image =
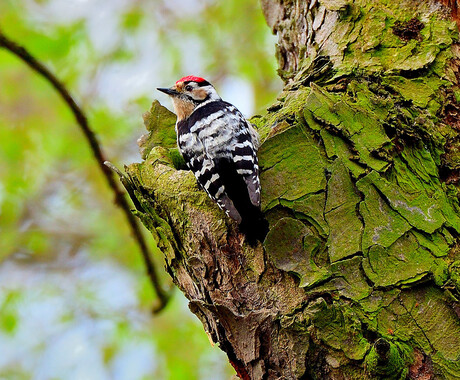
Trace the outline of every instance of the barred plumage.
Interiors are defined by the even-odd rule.
[[[202,78],[194,77],[186,77],[179,80],[171,89],[158,89],[171,96],[178,119],[176,125],[178,147],[188,167],[194,174],[199,184],[227,215],[240,224],[240,230],[245,233],[250,241],[263,240],[268,230],[268,225],[260,210],[260,192],[259,169],[256,151],[259,143],[257,133],[239,111],[232,105],[222,100],[217,94],[213,86]]]
[[[247,122],[238,110],[230,104],[221,100],[216,100],[195,110],[189,118],[177,122],[178,146],[188,166],[194,173],[198,182],[208,194],[230,217],[238,222],[242,222],[242,217],[229,197],[219,171],[219,160],[227,160],[234,163],[236,172],[242,176],[247,186],[251,203],[255,206],[260,206],[260,186],[256,152],[253,145]]]

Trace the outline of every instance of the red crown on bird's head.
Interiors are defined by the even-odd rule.
[[[201,82],[205,82],[205,79],[203,78],[191,75],[184,77],[177,81],[176,84],[176,85],[181,82],[186,82],[191,81],[199,83]]]

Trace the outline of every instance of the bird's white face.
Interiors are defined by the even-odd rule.
[[[161,88],[159,90],[169,95],[173,102],[174,109],[179,121],[188,118],[193,111],[199,106],[206,102],[210,101],[219,100],[220,98],[213,86],[204,79],[196,77],[185,77],[178,81],[177,81],[173,87],[167,89]]]

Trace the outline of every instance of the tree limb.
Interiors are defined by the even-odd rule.
[[[86,117],[82,109],[80,108],[62,82],[45,66],[29,53],[26,49],[5,36],[0,29],[0,46],[12,53],[20,59],[49,82],[59,94],[71,110],[93,153],[99,167],[102,172],[115,196],[115,202],[122,210],[130,227],[134,238],[142,254],[147,273],[154,289],[159,299],[159,303],[154,308],[153,312],[158,312],[166,306],[169,296],[164,290],[160,284],[156,269],[150,255],[150,253],[137,220],[131,212],[130,207],[124,192],[119,185],[114,176],[110,168],[103,164],[106,160],[105,156],[95,134],[90,127]]]
[[[235,224],[196,185],[194,175],[175,164],[172,120],[156,101],[144,118],[149,135],[140,142],[144,162],[128,165],[122,179],[130,194],[134,194],[137,213],[164,253],[168,272],[189,301],[190,310],[200,319],[210,339],[226,352],[240,379],[454,379],[460,372],[460,225],[457,183],[450,173],[460,167],[458,121],[459,67],[458,28],[447,16],[449,10],[430,1],[327,0],[311,1],[262,0],[262,9],[272,30],[278,34],[277,56],[285,88],[265,115],[252,118],[263,142],[258,152],[260,171],[262,207],[271,228],[263,244],[253,248],[244,244]],[[450,184],[444,183],[440,173],[445,172]]]

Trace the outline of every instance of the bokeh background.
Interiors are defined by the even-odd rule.
[[[8,52],[0,49],[0,379],[116,379],[125,380],[148,379],[229,379],[233,373],[224,354],[216,347],[212,347],[197,318],[191,314],[181,293],[176,290],[166,309],[157,316],[150,315],[154,297],[138,250],[131,237],[123,215],[113,204],[113,198],[72,115],[50,85]],[[118,166],[140,160],[136,141],[144,132],[141,116],[155,97],[170,108],[169,100],[154,88],[169,86],[181,77],[190,74],[202,76],[213,82],[223,98],[235,104],[247,116],[262,112],[275,98],[282,85],[276,75],[275,40],[265,23],[257,0],[0,0],[0,27],[7,36],[25,46],[63,81],[85,111],[110,160]],[[164,272],[162,254],[156,251],[155,258],[165,288],[171,281]],[[146,234],[149,243],[154,250],[154,241]]]

